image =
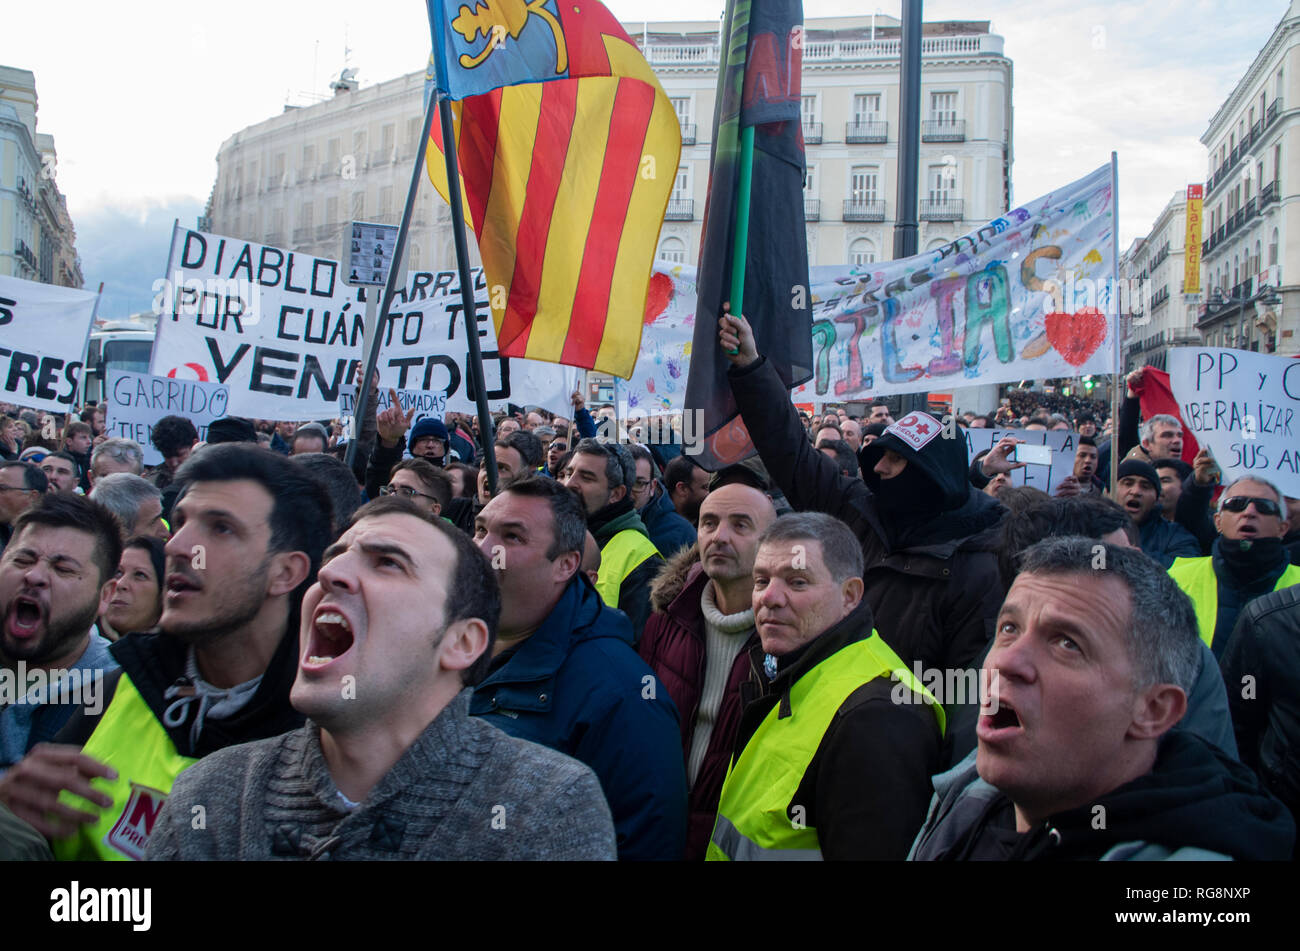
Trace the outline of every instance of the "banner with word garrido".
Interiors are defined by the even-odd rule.
[[[152,426],[165,416],[177,415],[187,417],[197,428],[200,440],[206,441],[208,424],[225,416],[230,390],[226,385],[155,376],[109,369],[106,375],[106,432],[108,436],[132,439],[142,446],[146,465],[160,465],[164,459],[151,442]]]
[[[1168,352],[1168,368],[1173,391],[1185,429],[1194,434],[1201,445],[1209,448],[1222,471],[1224,484],[1245,476],[1255,475],[1278,486],[1285,496],[1300,499],[1300,360],[1228,348],[1174,348]]]
[[[151,366],[154,375],[229,385],[229,414],[277,421],[336,418],[341,386],[352,382],[364,352],[365,293],[380,294],[377,288],[353,288],[344,283],[340,265],[332,260],[175,226],[166,278],[155,283],[155,309],[160,315]],[[458,278],[454,272],[410,272],[381,328],[380,380],[383,387],[440,391],[450,410],[472,412],[474,395],[468,388],[467,355]],[[498,402],[535,403],[565,415],[580,370],[534,361],[499,358],[485,284],[479,269],[474,269],[476,312],[489,400]]]
[[[62,287],[0,275],[0,401],[15,403],[22,407],[59,413],[67,413],[76,403],[84,356],[94,313],[97,293]]]
[[[1114,314],[1130,304],[1112,283],[1115,237],[1109,164],[1085,178],[1037,200],[935,250],[905,259],[860,267],[824,266],[810,268],[814,379],[792,391],[795,402],[841,402],[891,394],[1030,379],[1080,376],[1112,372]],[[650,287],[640,355],[632,378],[619,384],[619,398],[631,412],[668,413],[682,411],[694,325],[696,268],[659,261]]]

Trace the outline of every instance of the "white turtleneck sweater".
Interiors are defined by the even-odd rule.
[[[706,644],[706,659],[703,689],[695,721],[688,762],[688,780],[694,784],[707,749],[733,663],[754,627],[754,618],[752,608],[733,615],[723,615],[715,602],[713,581],[704,586],[701,598]]]

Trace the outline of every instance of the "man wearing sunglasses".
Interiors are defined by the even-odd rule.
[[[1289,526],[1287,504],[1278,489],[1270,483],[1250,476],[1235,481],[1224,490],[1214,522],[1218,533],[1208,557],[1175,559],[1168,573],[1193,602],[1201,638],[1220,661],[1239,613],[1253,598],[1300,583],[1300,567],[1290,565],[1281,541]]]

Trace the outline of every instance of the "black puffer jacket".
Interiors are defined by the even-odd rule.
[[[1243,609],[1226,648],[1222,669],[1241,760],[1256,771],[1265,786],[1288,806],[1294,815],[1300,816],[1300,584],[1256,598]]]
[[[968,483],[965,439],[934,438],[918,452],[887,433],[862,451],[863,479],[841,476],[837,464],[810,444],[781,379],[764,357],[745,369],[728,371],[734,396],[761,460],[796,511],[825,511],[848,524],[862,544],[865,558],[865,599],[871,607],[877,631],[909,667],[919,661],[925,668],[960,669],[978,666],[1005,593],[997,565],[997,529],[1005,511],[995,500],[974,490]],[[869,486],[879,488],[879,477],[871,470],[886,447],[896,450],[933,482],[934,505],[928,516],[902,524],[882,515],[880,501]]]

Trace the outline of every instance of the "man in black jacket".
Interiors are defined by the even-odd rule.
[[[1222,667],[1241,760],[1254,770],[1266,787],[1300,820],[1300,616],[1300,584],[1259,597],[1243,608],[1227,647]]]
[[[860,452],[862,479],[843,477],[836,463],[808,443],[789,395],[773,367],[755,351],[753,333],[744,319],[726,315],[721,319],[721,344],[733,365],[728,374],[735,400],[764,465],[796,511],[819,510],[845,521],[858,539],[864,552],[864,595],[878,632],[911,669],[914,662],[935,670],[975,668],[993,632],[992,625],[1004,593],[998,568],[996,530],[1005,512],[996,500],[976,491],[968,482],[966,444],[959,432],[920,412],[907,415]],[[950,719],[973,719],[976,709],[949,710]]]
[[[1128,513],[1139,529],[1141,549],[1167,569],[1177,557],[1199,557],[1201,547],[1194,537],[1178,523],[1163,519],[1160,506],[1161,482],[1156,469],[1147,463],[1136,459],[1127,459],[1120,463],[1117,470],[1117,500]]]
[[[1264,792],[1250,771],[1190,731],[1171,729],[1184,718],[1201,657],[1191,603],[1148,556],[1086,537],[1049,538],[1029,549],[999,615],[997,636],[986,661],[977,755],[934,781],[936,795],[911,857],[920,860],[1031,860],[1280,859],[1290,855],[1296,827],[1284,808]]]
[[[190,761],[227,746],[277,735],[300,726],[303,718],[288,703],[297,664],[297,613],[303,592],[312,583],[331,532],[331,509],[327,490],[302,467],[272,451],[242,444],[206,446],[177,470],[182,493],[175,506],[174,533],[168,544],[162,634],[129,634],[110,648],[122,670],[105,680],[102,712],[75,714],[53,744],[39,745],[0,779],[0,801],[55,842],[55,855],[61,858],[141,858],[155,819],[176,776]]]

